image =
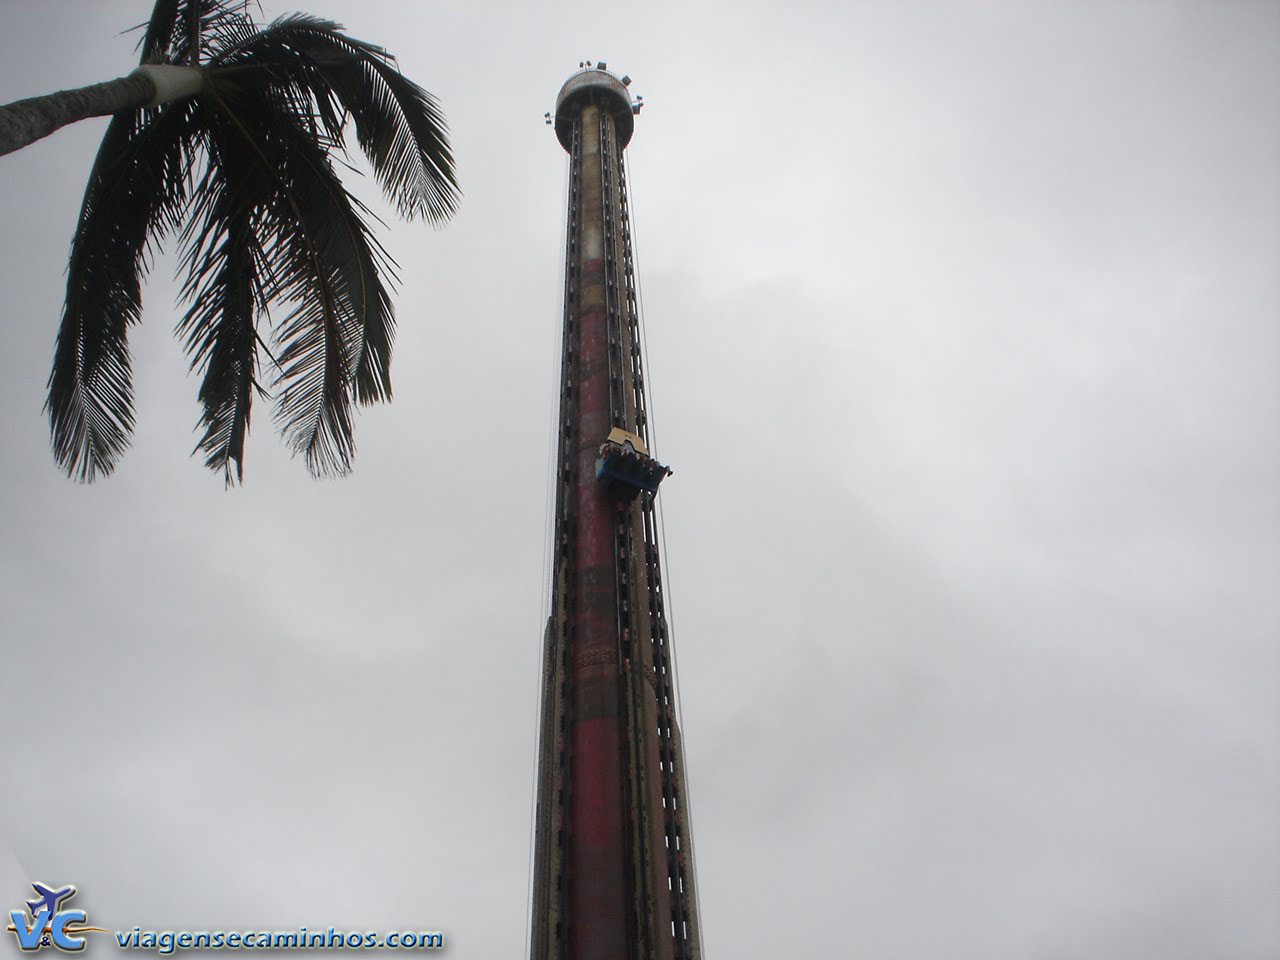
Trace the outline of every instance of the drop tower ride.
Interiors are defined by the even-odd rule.
[[[531,960],[698,960],[701,956],[682,746],[678,725],[669,633],[664,609],[654,497],[668,470],[650,455],[639,320],[623,155],[640,108],[628,92],[629,78],[618,78],[601,63],[572,75],[559,92],[553,121],[557,138],[570,157],[551,609],[544,641],[532,913]]]

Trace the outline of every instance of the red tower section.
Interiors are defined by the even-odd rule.
[[[635,111],[626,83],[599,65],[571,76],[559,93],[554,121],[557,136],[570,158],[552,601],[545,637],[535,848],[531,960],[696,960],[700,955],[682,748],[676,717],[669,642],[662,593],[654,502],[657,485],[670,472],[650,456],[623,153],[633,131]]]

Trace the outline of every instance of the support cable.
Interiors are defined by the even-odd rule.
[[[686,756],[683,741],[684,720],[680,687],[678,681],[674,637],[674,631],[670,625],[673,620],[673,607],[669,585],[663,580],[663,601],[667,632],[666,650],[668,655],[671,683],[675,696],[675,710],[681,757]],[[629,203],[628,226],[631,237],[631,253],[637,304],[637,320],[641,336],[641,360],[645,369],[649,369],[649,361],[642,281],[637,251],[639,246],[637,221],[633,203]],[[705,957],[705,941],[695,855],[691,828],[684,839],[687,846],[700,953]],[[660,568],[670,573],[664,513],[660,497],[655,493],[652,500],[657,517],[658,547]],[[650,453],[656,456],[657,436],[651,380],[645,379],[646,410]],[[683,769],[685,814],[686,822],[692,827],[693,820],[691,795],[693,791],[688,766],[686,762]],[[633,194],[631,189],[632,173],[629,157],[624,151],[625,176],[628,183],[628,198]]]
[[[539,624],[545,624],[550,616],[554,585],[551,559],[556,549],[554,507],[559,475],[556,461],[559,443],[560,393],[564,374],[561,335],[548,338],[555,349],[551,365],[555,384],[555,400],[549,420],[549,435],[547,443],[546,485],[544,491],[544,545],[540,571],[541,597]],[[539,649],[536,692],[534,699],[535,720],[534,727],[534,761],[531,779],[526,902],[526,934],[523,956],[530,957],[533,931],[533,894],[539,771],[542,740],[543,651]],[[568,228],[568,205],[571,170],[567,159],[563,178],[561,208],[563,212],[559,233],[562,238]],[[564,300],[568,266],[564,264],[559,279],[559,292],[554,299]],[[567,305],[561,302],[561,316]],[[563,326],[559,322],[557,332]]]

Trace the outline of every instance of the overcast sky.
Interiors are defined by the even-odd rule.
[[[871,960],[1272,960],[1280,951],[1280,4],[1273,2],[930,2],[539,5],[315,0],[306,7],[395,52],[405,73],[439,96],[452,128],[465,202],[441,231],[389,218],[383,239],[402,266],[392,404],[360,415],[354,475],[318,483],[280,445],[265,405],[256,408],[243,488],[230,491],[194,457],[197,383],[176,340],[172,257],[157,261],[133,343],[138,417],[133,447],[112,479],[79,487],[56,470],[41,409],[80,196],[105,120],[82,123],[0,161],[0,351],[4,781],[0,802],[2,911],[21,906],[31,880],[76,884],[91,923],[118,929],[442,929],[456,958],[519,958],[525,949],[537,681],[544,606],[548,468],[557,373],[566,156],[541,118],[581,59],[604,59],[646,99],[629,153],[658,456],[676,469],[662,492],[706,953],[710,959],[856,955]],[[128,72],[149,0],[0,0],[0,102],[106,79]]]

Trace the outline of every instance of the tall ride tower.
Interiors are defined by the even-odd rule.
[[[649,455],[639,324],[623,157],[639,108],[628,93],[629,78],[618,79],[602,63],[573,74],[558,93],[554,130],[570,159],[551,615],[546,626],[539,748],[531,960],[698,960],[701,955],[682,752],[659,561],[653,496],[669,471]]]

